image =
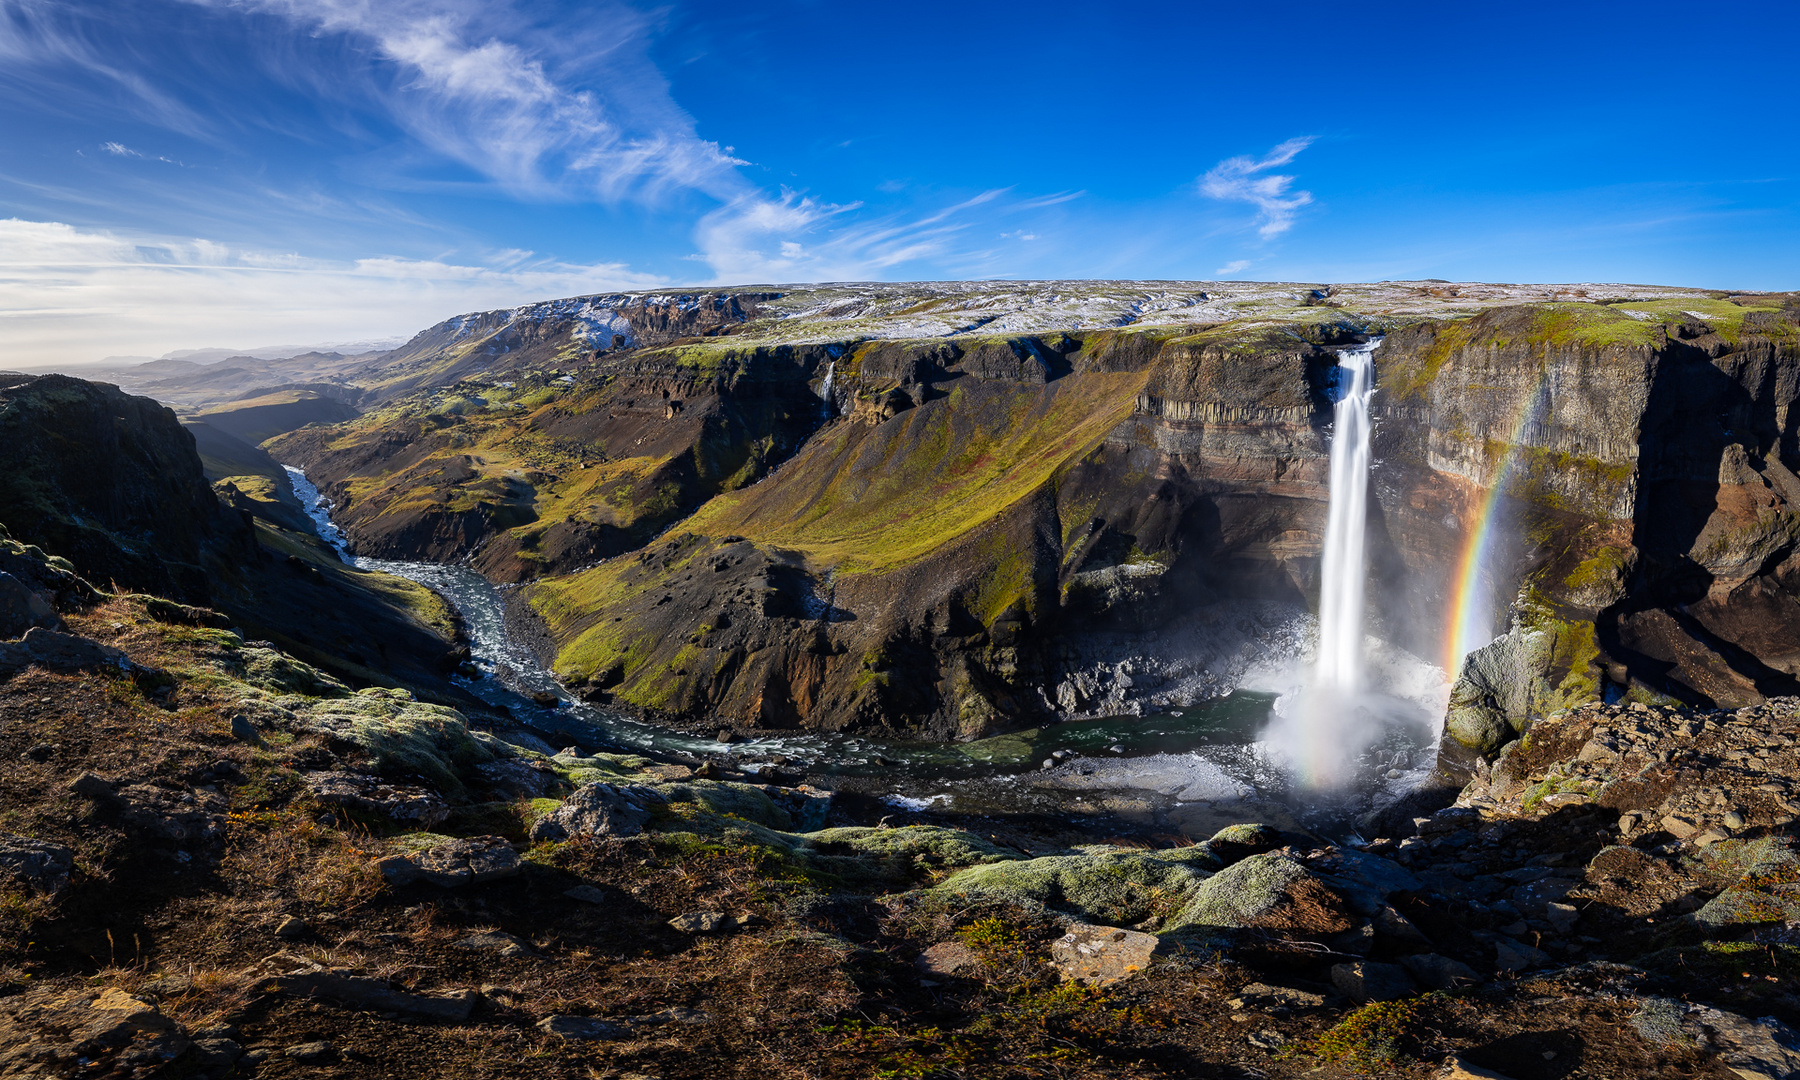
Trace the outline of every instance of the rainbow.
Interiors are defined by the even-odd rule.
[[[1457,565],[1445,637],[1444,669],[1452,683],[1458,677],[1463,659],[1471,652],[1489,643],[1493,637],[1493,592],[1484,579],[1500,530],[1498,508],[1502,495],[1511,480],[1518,457],[1517,450],[1527,428],[1538,415],[1547,398],[1549,369],[1539,376],[1536,388],[1525,400],[1511,430],[1506,452],[1477,511],[1472,527],[1468,529]]]

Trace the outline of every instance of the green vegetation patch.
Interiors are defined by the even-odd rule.
[[[1404,1066],[1419,1050],[1426,1011],[1432,997],[1383,1002],[1375,1002],[1362,1006],[1315,1040],[1308,1049],[1316,1058],[1360,1074],[1376,1074]]]

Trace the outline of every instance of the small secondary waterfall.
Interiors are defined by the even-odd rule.
[[[1323,550],[1318,644],[1314,676],[1317,688],[1350,694],[1361,691],[1363,683],[1363,625],[1367,571],[1366,544],[1367,493],[1371,456],[1368,406],[1373,372],[1372,354],[1381,342],[1377,340],[1340,352],[1340,396],[1335,404],[1333,437],[1330,454],[1328,525]]]
[[[832,395],[834,382],[835,358],[828,362],[827,371],[820,388],[819,395],[826,405],[828,410],[828,414],[835,412],[835,403]]]

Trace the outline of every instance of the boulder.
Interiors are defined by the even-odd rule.
[[[421,787],[388,783],[370,775],[344,772],[328,772],[309,775],[306,782],[309,796],[319,802],[343,807],[410,826],[419,830],[427,830],[447,819],[451,810],[446,801],[436,793]]]
[[[68,883],[73,864],[73,850],[61,845],[10,834],[0,834],[0,880],[9,880],[14,887],[26,888],[41,895],[56,896]]]
[[[1050,945],[1051,963],[1065,979],[1096,987],[1118,982],[1147,968],[1162,940],[1154,935],[1112,927],[1077,923],[1070,925],[1065,935]]]
[[[1517,634],[1499,639],[1468,654],[1454,685],[1445,717],[1445,734],[1473,754],[1489,758],[1521,731],[1528,715],[1533,679]]]
[[[324,1040],[316,1040],[290,1046],[284,1049],[283,1056],[301,1063],[312,1065],[324,1064],[334,1061],[337,1057],[336,1049],[331,1042]]]
[[[1326,1000],[1324,995],[1306,990],[1257,982],[1244,985],[1233,998],[1228,999],[1227,1004],[1231,1009],[1252,1009],[1268,1012],[1284,1012],[1297,1008],[1322,1008]]]
[[[360,975],[349,969],[299,970],[285,975],[277,975],[258,984],[262,991],[304,998],[324,998],[361,1011],[400,1014],[411,1018],[455,1022],[467,1019],[480,999],[480,993],[466,989],[440,994],[420,994],[395,989],[384,979]]]
[[[511,757],[478,765],[475,769],[494,790],[510,798],[541,798],[558,780],[553,768],[543,763]]]
[[[1359,1003],[1394,1000],[1417,994],[1417,988],[1406,969],[1397,965],[1363,961],[1333,965],[1330,969],[1330,977],[1335,988],[1346,997]]]
[[[167,788],[149,784],[135,784],[117,789],[115,807],[121,825],[141,836],[178,845],[208,844],[223,840],[228,803],[218,795],[181,788]]]
[[[1495,942],[1496,957],[1495,962],[1496,969],[1503,972],[1517,972],[1544,965],[1549,961],[1548,955],[1537,948],[1503,937]]]
[[[1399,962],[1420,986],[1433,990],[1447,990],[1479,983],[1481,979],[1477,972],[1467,965],[1448,957],[1433,953],[1424,953],[1402,957]]]
[[[164,1068],[188,1052],[191,1041],[178,1024],[144,1000],[112,987],[97,991],[88,989],[67,993],[40,988],[0,999],[0,1077],[129,1076],[163,1075]]]
[[[820,830],[826,827],[832,802],[832,793],[805,785],[791,788],[765,784],[762,789],[775,805],[785,811],[793,822],[793,831],[807,833]]]
[[[563,896],[583,903],[596,904],[603,903],[607,896],[603,891],[591,885],[583,883],[564,891]]]
[[[698,935],[710,934],[731,928],[734,924],[730,917],[718,912],[691,912],[668,920],[667,925],[682,933]]]
[[[1160,932],[1169,932],[1205,921],[1192,915],[1197,892],[1220,863],[1202,844],[1186,848],[1150,851],[1094,846],[1081,849],[1081,854],[1047,856],[1026,860],[993,861],[961,871],[934,887],[937,892],[950,895],[989,894],[1030,900],[1070,912],[1083,921],[1098,924],[1139,924],[1156,919]],[[1169,907],[1177,908],[1173,917],[1164,914]],[[887,830],[895,834],[913,830]]]
[[[457,942],[456,947],[467,950],[488,952],[507,957],[527,957],[535,955],[528,943],[512,934],[495,931],[472,935]]]
[[[1692,1017],[1702,1025],[1718,1050],[1720,1063],[1743,1080],[1793,1080],[1800,1075],[1800,1034],[1772,1016],[1753,1021],[1737,1014],[1705,1007],[1693,1009]]]
[[[0,572],[0,639],[17,639],[35,627],[57,629],[62,622],[50,602],[10,573]]]
[[[41,627],[32,627],[16,642],[0,641],[0,678],[8,677],[31,666],[57,671],[110,671],[129,674],[141,670],[121,651],[86,638]]]
[[[1429,948],[1433,945],[1430,939],[1412,922],[1390,905],[1384,905],[1373,919],[1373,926],[1379,935],[1403,946]]]
[[[421,881],[446,888],[482,883],[515,875],[522,869],[522,860],[507,841],[499,837],[483,836],[448,841],[415,855],[395,855],[379,860],[377,867],[391,884],[402,886]]]
[[[667,801],[656,789],[640,785],[616,785],[604,783],[591,783],[579,788],[556,810],[536,822],[531,829],[531,839],[541,841],[560,841],[583,837],[633,836],[641,832],[655,810]]]

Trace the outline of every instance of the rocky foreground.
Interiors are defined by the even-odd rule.
[[[1036,821],[903,814],[771,772],[756,776],[543,742],[505,719],[420,702],[407,690],[350,687],[264,642],[246,640],[206,609],[93,588],[35,549],[0,543],[0,1076],[19,1077],[1285,1076],[1782,1077],[1800,1074],[1793,921],[1800,919],[1800,860],[1791,843],[1800,703],[1786,699],[1734,712],[1594,705],[1536,722],[1443,811],[1355,847],[1247,821],[1194,845],[1107,822],[1082,843]]]

